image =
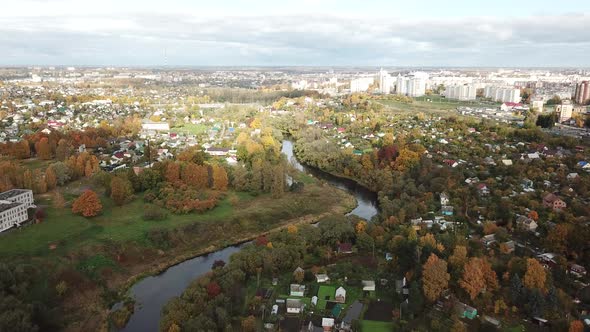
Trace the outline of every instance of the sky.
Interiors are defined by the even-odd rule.
[[[363,66],[540,67],[590,67],[590,0],[448,0],[444,1],[406,0],[217,0],[213,1],[189,0],[0,0],[0,65],[24,65],[179,66]]]

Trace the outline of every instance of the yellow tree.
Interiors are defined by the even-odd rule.
[[[227,190],[228,184],[228,178],[226,170],[223,167],[218,165],[214,165],[212,168],[213,178],[213,188],[217,190],[221,190],[223,191]]]
[[[433,302],[439,297],[444,290],[448,288],[448,283],[450,279],[450,275],[447,272],[447,262],[441,259],[433,253],[431,255],[423,266],[423,291],[425,296],[428,301]]]
[[[357,234],[359,234],[365,232],[367,224],[366,221],[361,220],[361,221],[358,222],[355,227]]]
[[[51,168],[51,166],[46,169],[45,176],[47,184],[48,189],[51,190],[57,187],[57,176],[52,166]]]
[[[546,289],[546,272],[542,265],[534,258],[529,258],[526,263],[527,269],[523,279],[523,285],[529,289],[538,289],[545,293]]]
[[[480,294],[486,290],[494,290],[498,285],[497,278],[495,272],[492,270],[490,265],[485,258],[479,258],[475,257],[470,259],[464,267],[464,272],[459,284],[470,296],[471,300],[473,300]]]
[[[245,332],[255,332],[257,328],[256,327],[256,319],[255,317],[251,315],[244,319],[241,323],[242,331]]]
[[[453,254],[449,257],[449,261],[450,265],[454,268],[459,269],[463,267],[467,261],[467,250],[465,246],[463,246],[457,245],[454,249]]]

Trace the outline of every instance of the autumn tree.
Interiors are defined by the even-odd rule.
[[[12,154],[15,158],[20,159],[24,159],[29,158],[31,153],[30,148],[30,146],[28,140],[24,139],[13,146],[13,152]]]
[[[213,185],[213,189],[220,190],[224,191],[227,190],[228,184],[228,178],[226,170],[221,166],[217,165],[213,165],[212,169]]]
[[[121,206],[130,201],[133,197],[133,188],[131,182],[125,178],[120,176],[116,176],[111,179],[110,188],[111,186],[111,195],[110,195],[114,202],[117,206]]]
[[[256,319],[254,316],[250,315],[241,322],[242,332],[256,332],[257,330],[256,323]]]
[[[81,214],[85,217],[90,217],[98,215],[102,210],[102,205],[97,195],[94,191],[90,190],[86,190],[82,195],[75,200],[72,206],[72,212]]]
[[[23,174],[23,184],[24,188],[33,190],[34,185],[33,176],[31,170],[27,169]]]
[[[174,162],[170,162],[166,164],[165,173],[165,180],[171,183],[175,183],[179,181],[180,177],[180,166],[178,163]]]
[[[539,217],[537,212],[533,210],[531,210],[528,214],[528,218],[533,219],[535,221],[537,221]]]
[[[487,290],[493,290],[498,287],[498,283],[496,273],[492,270],[491,266],[485,258],[481,258],[473,257],[465,265],[463,275],[458,284],[470,295],[471,300],[473,300],[481,293]]]
[[[57,187],[57,176],[54,169],[51,166],[47,168],[45,173],[45,177],[48,189],[51,190]]]
[[[44,137],[39,140],[39,141],[36,145],[36,150],[38,158],[45,160],[47,160],[51,159],[51,152],[48,140],[48,139]]]
[[[526,288],[531,289],[536,289],[546,292],[546,272],[544,268],[537,260],[533,258],[529,258],[526,263],[527,267],[526,272],[523,279],[523,283]]]
[[[33,171],[34,185],[33,189],[35,193],[43,193],[47,192],[47,185],[46,180],[41,171],[41,170],[37,169]]]
[[[355,227],[356,233],[359,234],[366,231],[367,222],[362,220],[355,225]]]
[[[220,294],[221,292],[221,288],[219,284],[217,282],[213,281],[209,283],[206,288],[209,298],[214,298]]]
[[[567,246],[567,241],[569,232],[569,228],[567,224],[559,224],[554,227],[548,231],[547,237],[545,239],[545,243],[548,248],[555,252],[560,253],[565,253]]]
[[[578,320],[575,320],[571,322],[569,327],[568,332],[584,332],[584,325],[582,321]]]
[[[298,268],[294,271],[293,276],[294,280],[298,283],[301,283],[304,279],[304,277],[305,273],[303,269],[299,268]]]
[[[449,258],[449,263],[453,268],[458,269],[462,268],[467,262],[468,258],[467,257],[467,248],[464,246],[457,245],[454,249],[452,254]]]
[[[428,301],[433,302],[439,297],[444,290],[448,288],[448,283],[450,279],[450,275],[447,272],[447,262],[432,253],[423,266],[423,291],[425,296]]]

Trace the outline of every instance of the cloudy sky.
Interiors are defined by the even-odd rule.
[[[590,0],[435,0],[247,0],[0,0],[0,65],[164,65],[166,53],[168,65],[189,65],[196,66],[225,65],[246,66],[250,65],[405,66],[496,66],[500,67],[555,66],[590,67]]]

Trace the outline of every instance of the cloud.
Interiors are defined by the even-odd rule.
[[[3,49],[0,64],[11,65],[39,64],[112,65],[160,65],[164,63],[163,52],[166,48],[169,64],[184,65],[332,65],[495,66],[590,66],[590,58],[584,55],[590,53],[590,15],[562,15],[546,17],[498,18],[482,17],[432,20],[385,18],[361,18],[305,14],[295,15],[236,16],[138,13],[130,14],[121,13],[108,15],[59,15],[28,17],[0,17],[0,43]]]

